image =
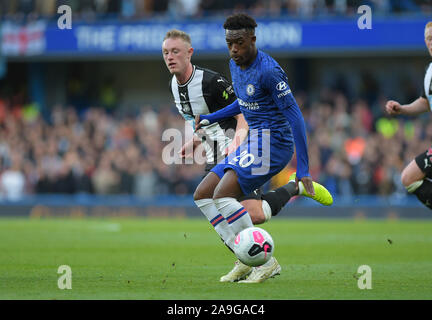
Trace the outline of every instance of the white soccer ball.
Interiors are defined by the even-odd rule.
[[[263,264],[270,260],[273,254],[274,250],[274,243],[272,238],[268,232],[261,228],[255,227],[250,227],[239,232],[236,237],[234,243],[234,252],[238,259],[243,263],[247,265],[255,267]]]

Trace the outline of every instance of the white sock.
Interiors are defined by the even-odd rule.
[[[195,200],[196,205],[203,213],[215,229],[215,230],[227,245],[232,249],[233,249],[232,243],[232,239],[234,239],[235,235],[229,225],[225,219],[218,211],[213,200],[214,199],[201,199],[199,200]]]
[[[302,195],[302,194],[305,189],[303,184],[300,180],[298,184],[299,192],[298,190],[298,195]]]
[[[272,211],[270,206],[266,200],[262,200],[262,207],[265,218],[265,222],[269,221],[271,219],[272,215]]]
[[[230,241],[228,245],[232,245],[235,236],[241,231],[245,229],[253,226],[250,216],[246,210],[235,198],[229,197],[225,197],[223,198],[215,199],[214,202],[218,211],[222,214],[230,226],[234,236]]]

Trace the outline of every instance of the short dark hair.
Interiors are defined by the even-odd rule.
[[[237,13],[239,14],[235,14],[228,17],[223,25],[224,29],[231,30],[236,30],[245,29],[249,30],[254,31],[257,26],[257,24],[255,20],[250,16],[246,14],[242,13]]]

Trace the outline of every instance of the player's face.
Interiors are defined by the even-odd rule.
[[[431,56],[432,56],[432,27],[428,27],[425,31],[425,42]]]
[[[242,66],[247,66],[251,63],[256,51],[255,44],[256,40],[255,36],[250,34],[246,29],[242,29],[240,30],[226,30],[226,41],[228,48],[230,56],[237,65]]]
[[[181,74],[185,73],[193,52],[193,50],[188,43],[184,41],[180,38],[168,38],[163,42],[162,47],[162,51],[164,60],[167,67],[171,74],[181,75]]]

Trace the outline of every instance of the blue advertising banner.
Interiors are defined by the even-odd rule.
[[[93,24],[73,23],[72,29],[59,29],[56,23],[47,23],[40,21],[24,26],[20,26],[9,22],[3,23],[2,40],[2,53],[7,56],[101,56],[106,55],[123,56],[160,54],[163,37],[168,30],[175,28],[183,30],[191,35],[193,46],[199,53],[219,54],[226,53],[223,25],[222,21],[197,21],[173,23],[161,22],[124,23],[118,22],[98,22]],[[424,27],[428,19],[424,18],[373,20],[371,29],[358,29],[357,17],[347,20],[292,21],[287,19],[267,20],[258,20],[257,37],[257,47],[272,52],[297,53],[308,53],[352,51],[386,51],[425,50],[424,39]]]
[[[51,195],[28,195],[18,200],[12,200],[0,199],[0,217],[20,217],[24,216],[32,218],[84,218],[88,217],[103,218],[128,218],[143,217],[176,218],[197,217],[202,218],[202,213],[196,206],[191,195],[180,196],[168,195],[159,196],[145,199],[127,195],[100,195],[78,194],[72,195],[55,194]],[[278,216],[283,219],[288,218],[349,218],[362,219],[366,218],[409,219],[432,219],[429,209],[422,205],[415,196],[397,197],[363,196],[356,196],[355,203],[351,197],[335,197],[333,206],[325,207],[308,198],[298,198],[282,209]]]

